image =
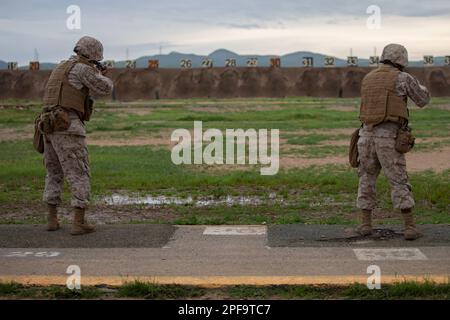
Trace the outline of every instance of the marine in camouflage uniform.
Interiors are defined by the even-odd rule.
[[[363,235],[370,235],[372,231],[372,212],[376,205],[375,185],[377,178],[382,168],[390,184],[392,202],[395,209],[401,209],[405,222],[405,239],[414,240],[421,236],[415,225],[412,210],[415,204],[406,169],[405,155],[395,150],[395,140],[400,127],[407,124],[408,118],[407,99],[410,98],[418,107],[423,107],[429,102],[430,98],[428,90],[420,84],[418,80],[402,70],[408,64],[408,55],[406,50],[403,46],[396,44],[390,44],[384,48],[381,59],[382,65],[377,69],[368,74],[363,80],[361,94],[361,102],[360,119],[364,125],[360,130],[358,143],[359,165],[358,169],[359,183],[357,202],[357,206],[362,212],[362,223],[356,230]]]
[[[90,37],[82,37],[77,43],[74,49],[75,55],[59,64],[52,73],[46,86],[44,101],[44,106],[48,108],[57,107],[62,107],[68,116],[70,124],[66,130],[45,134],[44,143],[44,163],[46,168],[45,189],[43,199],[48,205],[48,226],[47,230],[52,231],[59,229],[59,224],[57,218],[57,208],[61,203],[61,196],[65,177],[70,185],[71,197],[71,205],[74,209],[75,213],[71,234],[75,235],[93,232],[94,228],[86,223],[84,216],[85,210],[89,204],[90,192],[90,173],[86,140],[86,133],[83,119],[85,100],[92,92],[98,96],[107,95],[112,92],[113,85],[112,80],[106,77],[95,67],[94,63],[103,60],[103,45],[97,40]]]

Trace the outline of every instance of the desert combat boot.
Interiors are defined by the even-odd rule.
[[[85,209],[83,208],[74,208],[74,218],[71,232],[69,232],[73,235],[80,235],[95,232],[95,230],[94,226],[88,225],[85,220]]]
[[[48,209],[47,220],[47,231],[55,231],[59,229],[60,227],[57,217],[57,206],[52,204],[47,204]]]
[[[401,210],[404,220],[405,225],[404,236],[405,240],[415,240],[423,236],[423,234],[419,232],[415,225],[414,218],[413,214],[411,209],[405,209]]]
[[[361,224],[356,228],[356,232],[359,234],[363,236],[367,236],[372,234],[373,230],[372,229],[372,212],[373,211],[364,209],[362,210],[361,211]]]

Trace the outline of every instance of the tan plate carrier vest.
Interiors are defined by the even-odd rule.
[[[85,103],[89,93],[89,89],[84,86],[80,91],[71,85],[68,80],[68,75],[69,73],[76,63],[82,63],[91,66],[93,65],[86,60],[79,57],[76,60],[72,59],[60,63],[52,72],[46,86],[43,100],[44,106],[48,107],[59,106],[69,109],[73,109],[82,114],[85,112]]]
[[[360,114],[359,118],[364,124],[368,125],[375,126],[383,122],[390,121],[404,124],[408,119],[407,98],[396,95],[396,84],[400,71],[390,66],[382,66],[366,75],[362,82]]]

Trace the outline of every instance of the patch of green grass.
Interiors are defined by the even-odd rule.
[[[276,176],[261,176],[258,169],[241,171],[198,170],[196,166],[175,166],[170,159],[170,150],[147,147],[100,147],[92,146],[90,152],[92,183],[92,199],[99,199],[103,196],[113,193],[147,195],[175,195],[179,197],[195,197],[257,196],[262,200],[261,204],[228,206],[194,207],[187,205],[172,205],[167,208],[176,213],[173,221],[167,221],[182,224],[201,224],[304,223],[354,223],[344,214],[356,210],[354,206],[358,182],[356,171],[344,166],[317,166],[303,169],[281,170]],[[0,204],[40,203],[44,184],[44,168],[42,164],[42,156],[33,151],[29,144],[24,142],[0,142],[3,151],[0,155]],[[419,222],[430,222],[449,223],[450,219],[448,214],[450,187],[450,170],[438,174],[430,172],[409,174],[417,205],[415,210]],[[377,184],[377,192],[380,206],[385,210],[391,210],[390,187],[385,177],[381,175]],[[271,203],[267,196],[272,193],[283,199],[282,203]],[[24,221],[14,219],[2,221],[9,223],[37,223],[37,219]],[[68,189],[66,185],[64,200],[69,200]]]
[[[312,135],[307,135],[295,136],[288,138],[287,141],[288,144],[301,145],[315,145],[326,141],[337,140],[337,138],[345,138],[341,136],[338,136],[340,137],[335,136],[319,134],[310,134]]]
[[[87,286],[79,290],[70,290],[66,287],[63,286],[53,285],[47,287],[31,286],[27,286],[14,282],[4,283],[0,282],[0,297],[32,298],[59,299],[94,299],[99,298],[104,294],[97,287]]]
[[[443,299],[447,300],[450,299],[450,283],[442,284],[438,284],[428,281],[421,283],[410,281],[396,283],[398,284],[381,286],[381,289],[377,290],[368,290],[367,286],[360,284],[355,284],[345,289],[342,294],[351,299],[385,299],[398,300],[403,299],[407,300],[412,299]]]
[[[187,299],[209,297],[213,297],[217,299],[323,299],[380,300],[396,300],[417,299],[450,300],[450,282],[438,284],[431,281],[419,282],[407,281],[391,284],[381,285],[381,289],[368,289],[366,285],[357,283],[350,285],[274,285],[268,286],[238,285],[213,288],[208,288],[197,286],[175,285],[167,285],[138,281],[134,281],[118,287],[111,287],[106,292],[98,287],[84,287],[80,290],[70,290],[62,286],[41,287],[37,286],[27,286],[12,282],[8,283],[0,283],[0,297],[7,298],[62,299],[94,299],[105,298],[109,299],[124,298],[151,299],[155,300],[172,299]]]
[[[344,166],[314,166],[303,169],[281,170],[276,176],[261,176],[257,165],[247,170],[229,170],[198,165],[186,166],[176,166],[171,161],[170,152],[167,148],[149,146],[104,147],[90,146],[92,199],[99,199],[113,193],[147,195],[174,195],[180,197],[224,197],[228,195],[243,196],[256,195],[264,200],[259,204],[229,206],[223,205],[201,208],[189,206],[173,205],[161,208],[174,213],[174,217],[165,223],[204,224],[299,223],[334,223],[350,224],[355,223],[349,214],[356,210],[354,206],[358,181],[356,171]],[[153,136],[174,128],[193,129],[193,120],[202,120],[204,129],[215,128],[223,130],[227,128],[278,128],[289,143],[303,146],[289,152],[302,157],[315,158],[347,154],[348,146],[330,145],[321,145],[324,141],[347,139],[345,135],[320,134],[320,130],[338,128],[349,129],[359,127],[356,112],[343,111],[327,108],[334,105],[359,105],[359,99],[328,99],[308,97],[289,97],[284,99],[191,99],[125,102],[98,101],[93,118],[87,125],[88,133],[101,131],[101,135],[124,139],[131,139],[136,136]],[[23,205],[33,206],[41,202],[45,173],[42,163],[42,156],[34,151],[30,140],[0,142],[0,206],[10,209]],[[438,174],[431,172],[411,173],[410,177],[416,202],[416,212],[419,223],[449,223],[450,170]],[[437,149],[449,144],[450,120],[450,111],[431,107],[423,109],[411,108],[411,123],[418,137],[440,137],[444,141],[418,145],[417,150]],[[29,131],[35,116],[40,110],[40,102],[10,100],[2,102],[9,105],[26,104],[31,107],[23,109],[6,108],[0,110],[0,129],[13,129],[18,132]],[[386,179],[382,175],[377,184],[379,206],[384,210],[391,210],[390,189]],[[0,223],[32,223],[43,221],[35,219],[4,218],[0,217]],[[266,196],[272,193],[284,199],[283,203],[270,203]],[[450,104],[449,98],[433,99],[432,104]],[[314,130],[310,135],[295,135],[297,130]],[[218,112],[201,111],[201,107],[215,106]],[[140,108],[150,110],[142,113],[130,112],[129,108]],[[70,197],[67,186],[63,198],[66,202]],[[190,107],[198,107],[199,111],[195,111]]]
[[[120,287],[119,288],[117,294],[118,297],[129,297],[151,299],[170,299],[191,298],[198,297],[204,295],[205,290],[201,288],[192,286],[168,285],[164,285],[153,283],[144,282],[138,281],[127,283]]]
[[[0,282],[0,296],[5,296],[14,295],[18,294],[23,287],[23,286],[15,282],[10,282],[4,283],[6,282]]]

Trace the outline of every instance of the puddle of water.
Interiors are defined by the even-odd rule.
[[[126,195],[115,194],[102,198],[100,202],[109,205],[126,205],[141,204],[153,206],[164,205],[169,205],[173,204],[178,205],[192,204],[196,207],[204,207],[220,205],[226,205],[230,206],[235,205],[240,205],[244,206],[249,205],[260,205],[268,201],[273,202],[283,202],[283,199],[276,199],[276,194],[269,194],[269,200],[267,200],[257,196],[229,196],[218,198],[212,196],[206,197],[200,197],[194,200],[191,196],[185,198],[165,196],[143,196],[131,197]]]

